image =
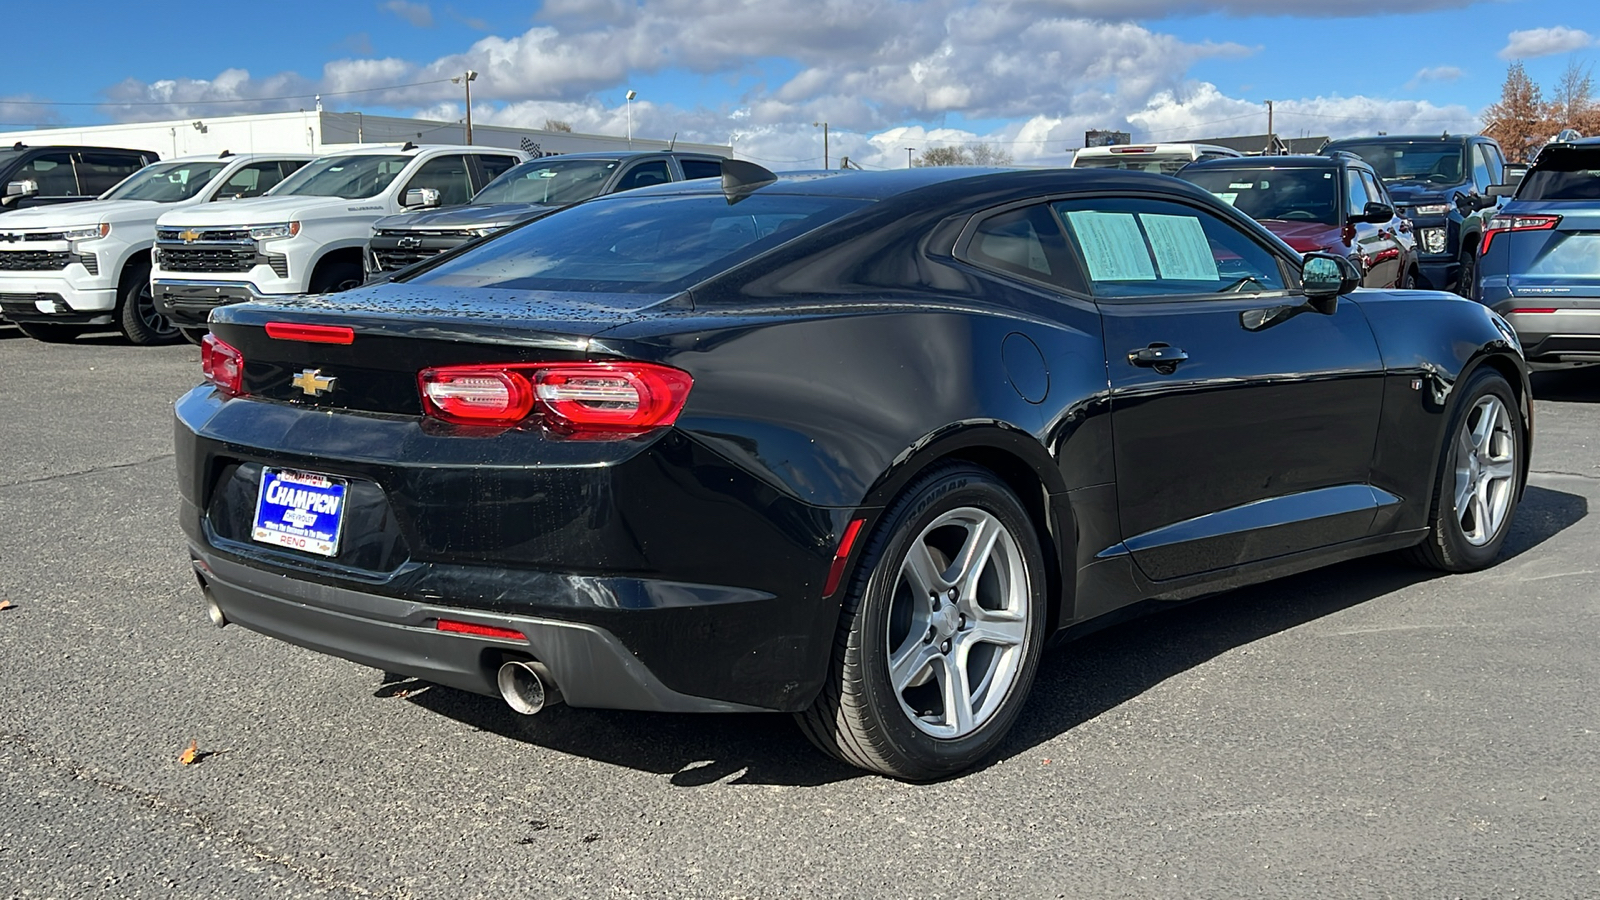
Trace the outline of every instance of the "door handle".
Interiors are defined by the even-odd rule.
[[[1128,361],[1135,366],[1154,368],[1160,374],[1169,374],[1175,370],[1178,364],[1188,359],[1188,354],[1181,349],[1162,343],[1153,343],[1146,347],[1128,352]]]

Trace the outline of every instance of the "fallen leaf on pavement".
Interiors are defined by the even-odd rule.
[[[197,741],[192,740],[190,744],[182,753],[179,758],[180,764],[187,766],[196,762],[200,756]]]
[[[16,608],[16,604],[8,600],[0,600],[0,610],[7,610]]]

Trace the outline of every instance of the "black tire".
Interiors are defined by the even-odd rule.
[[[1475,255],[1469,252],[1463,255],[1460,265],[1458,279],[1455,290],[1458,295],[1470,299],[1476,299],[1476,271],[1477,263]]]
[[[310,293],[316,294],[340,292],[360,286],[364,279],[364,272],[360,262],[337,262],[320,267],[313,277],[309,286]]]
[[[1404,271],[1397,286],[1398,289],[1409,290],[1414,289],[1416,284],[1416,270],[1412,267],[1407,267]]]
[[[88,326],[58,323],[24,322],[16,322],[17,327],[25,334],[37,340],[48,343],[69,343],[88,331]]]
[[[209,332],[209,328],[180,328],[179,330],[183,340],[193,345],[197,346],[201,345],[204,338]]]
[[[823,751],[852,765],[897,778],[920,781],[946,776],[969,768],[995,749],[1013,724],[1028,696],[1046,637],[1046,575],[1037,533],[1021,503],[1007,486],[988,471],[968,463],[940,466],[915,481],[888,509],[863,548],[844,596],[829,678],[810,709],[795,715],[804,734]],[[1009,597],[1014,610],[1025,610],[1024,620],[993,620],[1015,633],[1014,652],[976,637],[984,618],[1003,611],[990,605],[969,619],[956,611],[972,612],[966,595],[958,601],[918,600],[901,572],[913,547],[937,554],[936,541],[959,548],[980,543],[976,527],[957,539],[958,525],[938,525],[942,520],[971,514],[1003,529],[974,579],[970,604],[979,604],[981,594]],[[967,692],[968,731],[946,738],[928,732],[941,726],[930,718],[959,719],[955,710],[912,712],[906,694],[932,691],[932,701],[947,706],[943,691],[958,666]],[[908,665],[903,672],[925,671],[929,679],[895,690],[890,675],[891,643],[928,659],[925,670]],[[947,566],[940,578],[961,568],[951,554],[929,557],[936,567]],[[971,688],[968,666],[976,659],[981,691]],[[941,611],[918,623],[917,605]]]
[[[1509,384],[1500,373],[1486,366],[1476,370],[1456,392],[1458,399],[1445,434],[1438,475],[1431,498],[1428,523],[1430,530],[1425,540],[1408,551],[1409,558],[1418,565],[1451,573],[1474,571],[1490,566],[1498,556],[1509,532],[1523,487],[1526,438],[1522,414]],[[1485,466],[1462,461],[1463,428],[1471,431],[1483,414],[1479,407],[1488,398],[1496,398],[1507,419],[1503,434],[1495,440],[1511,450],[1509,481],[1502,484],[1506,494],[1504,513],[1496,520],[1491,513],[1479,527],[1478,541],[1473,539],[1463,521],[1475,521],[1477,514],[1459,503],[1463,478],[1472,483],[1475,473],[1486,470]],[[1481,532],[1492,529],[1485,541]],[[1502,488],[1492,485],[1488,490],[1497,492]]]
[[[180,340],[182,336],[176,325],[156,309],[150,282],[150,269],[147,263],[128,266],[119,285],[119,296],[115,319],[123,335],[135,345],[148,346],[171,344]]]

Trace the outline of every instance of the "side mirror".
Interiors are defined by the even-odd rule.
[[[1355,289],[1360,283],[1360,274],[1349,260],[1333,254],[1313,252],[1304,255],[1301,272],[1301,284],[1307,298],[1313,307],[1324,313],[1331,313],[1336,305],[1337,298]]]
[[[1356,222],[1383,223],[1388,221],[1395,216],[1395,209],[1390,205],[1376,201],[1369,201],[1360,213],[1352,216],[1351,220]]]
[[[37,195],[39,189],[36,181],[30,179],[8,182],[5,189],[5,197],[32,196]]]
[[[1515,182],[1508,184],[1503,184],[1491,185],[1488,189],[1488,198],[1509,198],[1514,197],[1518,186]]]
[[[440,191],[432,188],[410,188],[405,193],[402,205],[408,209],[417,209],[434,208],[440,205]]]

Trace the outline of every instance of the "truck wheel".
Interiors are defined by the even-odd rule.
[[[802,730],[820,749],[848,763],[897,778],[925,781],[965,770],[993,751],[1013,724],[1026,699],[1045,640],[1046,584],[1042,550],[1026,511],[1009,488],[985,469],[961,463],[936,469],[911,485],[887,511],[865,547],[845,596],[833,652],[832,671],[811,708],[796,717]]]
[[[364,271],[358,262],[330,264],[317,272],[309,286],[311,294],[341,292],[360,286],[364,279]]]
[[[65,343],[70,342],[88,330],[87,326],[56,323],[32,323],[16,322],[17,327],[25,334],[39,341],[50,343]]]
[[[1477,263],[1475,255],[1471,253],[1467,253],[1462,256],[1455,293],[1469,299],[1475,299],[1477,291],[1476,280],[1476,273]]]
[[[144,346],[170,344],[180,339],[180,333],[177,327],[157,310],[154,304],[148,264],[129,266],[120,284],[116,320],[121,331],[133,344]]]

